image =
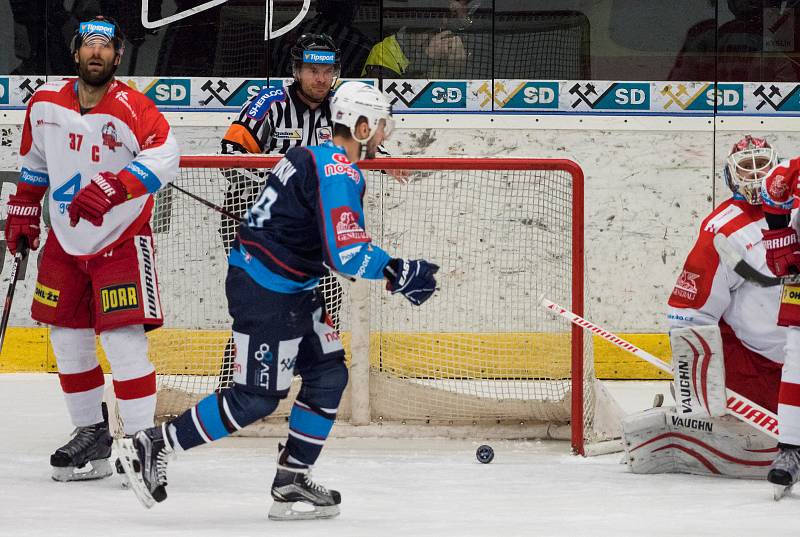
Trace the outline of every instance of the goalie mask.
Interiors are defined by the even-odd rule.
[[[723,173],[726,183],[737,199],[742,199],[753,205],[761,204],[761,187],[763,179],[778,162],[777,153],[764,138],[756,138],[748,135],[734,145],[727,159]]]
[[[381,120],[385,120],[384,132],[387,139],[390,135],[394,126],[390,104],[386,98],[378,89],[363,82],[352,81],[343,83],[337,90],[331,100],[331,121],[335,124],[340,124],[348,127],[355,140],[362,144],[366,144],[378,130]],[[364,139],[360,139],[355,136],[355,128],[358,121],[361,117],[365,118],[370,128],[370,134]]]

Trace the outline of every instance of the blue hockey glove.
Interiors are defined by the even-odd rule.
[[[424,260],[414,260],[392,259],[384,270],[384,274],[387,279],[386,289],[394,294],[401,293],[413,304],[419,306],[433,295],[436,287],[436,281],[434,275],[439,270],[439,266]]]

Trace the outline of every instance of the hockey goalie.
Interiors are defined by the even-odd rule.
[[[628,465],[634,473],[658,473],[673,472],[743,478],[765,479],[778,452],[777,441],[726,414],[726,387],[777,413],[787,329],[777,324],[782,287],[760,287],[744,279],[720,261],[712,242],[715,234],[722,233],[749,263],[765,273],[769,273],[768,250],[761,231],[769,229],[762,210],[761,181],[778,162],[775,151],[766,140],[747,136],[735,145],[726,161],[724,176],[733,196],[718,206],[703,220],[698,238],[688,256],[669,299],[669,322],[674,374],[673,389],[675,406],[654,408],[628,416],[623,420],[623,434]]]

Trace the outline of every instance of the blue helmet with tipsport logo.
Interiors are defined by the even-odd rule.
[[[125,37],[120,27],[116,21],[110,18],[99,15],[88,21],[80,22],[74,34],[70,44],[70,49],[73,54],[83,45],[87,44],[112,42],[116,53],[121,56],[124,51],[124,43]]]
[[[331,37],[326,34],[302,34],[291,49],[290,53],[293,71],[298,70],[304,63],[308,64],[331,65],[334,67],[334,76],[338,76],[340,70],[341,58],[341,52]]]

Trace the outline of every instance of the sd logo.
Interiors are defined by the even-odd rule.
[[[101,307],[103,313],[110,313],[118,311],[138,308],[139,304],[139,300],[135,284],[122,284],[103,288],[100,293],[101,297]]]

